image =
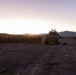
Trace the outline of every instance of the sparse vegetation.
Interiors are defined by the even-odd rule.
[[[41,36],[37,36],[33,35],[32,36],[26,35],[28,36],[24,35],[9,35],[1,36],[0,34],[0,43],[37,43],[41,41]]]

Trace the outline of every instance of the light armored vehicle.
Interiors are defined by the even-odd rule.
[[[45,40],[45,44],[50,44],[55,45],[56,44],[60,44],[60,40],[59,42],[60,37],[56,30],[53,30],[49,31],[49,32],[46,36]]]

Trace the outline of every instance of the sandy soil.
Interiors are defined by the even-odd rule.
[[[73,45],[52,45],[36,44],[27,44],[23,43],[25,44],[18,43],[20,44],[14,43],[16,44],[0,44],[0,75],[76,75],[76,45],[72,44]]]

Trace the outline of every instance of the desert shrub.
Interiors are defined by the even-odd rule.
[[[41,37],[39,36],[30,36],[18,35],[8,35],[7,37],[3,36],[0,36],[0,43],[37,43],[41,41]]]

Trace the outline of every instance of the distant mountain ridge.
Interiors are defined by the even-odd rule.
[[[61,32],[58,32],[60,36],[76,36],[76,32],[70,31],[65,31]],[[43,36],[47,35],[47,33],[39,34],[29,34],[25,33],[27,34],[21,34],[19,35],[31,36],[29,35],[36,36]],[[0,32],[0,36],[4,37],[8,37],[9,36],[14,34],[1,33]]]
[[[76,32],[70,31],[62,31],[64,32],[59,32],[59,35],[64,36],[76,36]]]
[[[58,32],[60,36],[76,36],[76,32],[70,31],[65,31],[61,32]],[[39,34],[39,36],[44,36],[48,34],[46,34]]]

